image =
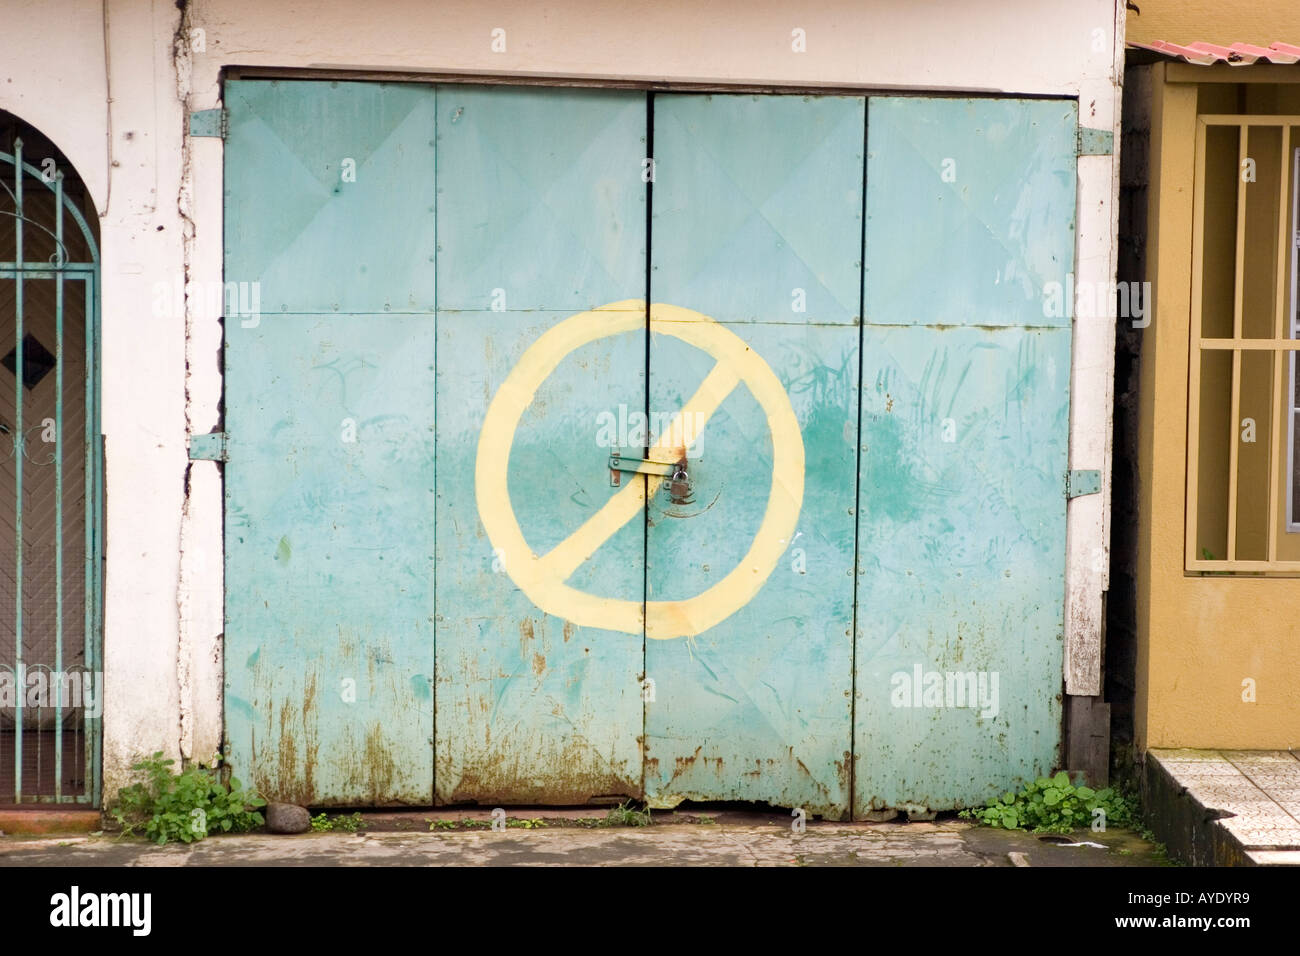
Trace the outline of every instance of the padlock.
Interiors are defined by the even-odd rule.
[[[679,462],[676,467],[666,487],[670,496],[674,501],[681,502],[687,500],[690,494],[689,476],[683,462]]]

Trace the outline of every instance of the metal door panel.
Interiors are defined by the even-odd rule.
[[[226,698],[227,760],[267,797],[309,805],[361,806],[429,803],[432,795],[433,553],[433,326],[431,320],[389,315],[285,315],[268,316],[254,329],[228,324],[226,358]]]
[[[229,117],[226,171],[225,282],[256,283],[262,312],[334,313],[433,312],[434,304],[435,204],[433,175],[435,90],[427,85],[329,81],[245,80],[225,84],[225,101]]]
[[[855,693],[855,813],[883,807],[953,808],[981,803],[1019,780],[1053,769],[1059,756],[1065,552],[1065,473],[1068,466],[1070,320],[1044,313],[1045,283],[1066,282],[1073,265],[1075,173],[1073,101],[872,98],[869,105],[866,251]]]
[[[576,312],[645,295],[645,188],[642,177],[646,132],[646,94],[610,90],[440,86],[438,181],[439,185],[439,309],[444,317],[451,312],[535,309]]]
[[[434,322],[429,314],[395,315],[404,310],[431,310],[433,299],[433,87],[303,81],[240,81],[226,86],[226,283],[258,283],[260,311],[229,315],[225,323],[224,398],[226,442],[226,755],[235,772],[273,798],[320,806],[427,804],[432,800]],[[344,176],[345,160],[355,160],[355,182]]]
[[[1069,310],[1044,309],[1044,287],[1052,281],[1064,285],[1073,266],[1075,203],[1077,103],[1064,100],[972,99],[899,97],[872,97],[869,102],[869,142],[864,321],[875,325],[1070,326]]]
[[[863,98],[829,97],[708,95],[658,95],[655,100],[655,172],[652,278],[653,299],[687,307],[722,321],[856,324],[860,299],[863,120]],[[804,306],[797,310],[796,289],[803,292]]]
[[[641,794],[643,640],[639,614],[644,595],[644,518],[639,508],[572,568],[564,583],[599,600],[636,608],[631,628],[620,632],[550,600],[561,582],[530,595],[510,575],[573,537],[612,497],[609,461],[620,415],[645,404],[644,185],[640,176],[645,124],[644,94],[549,90],[456,90],[440,93],[438,188],[442,203],[439,219],[438,528],[437,801],[578,804],[593,796]],[[622,308],[595,316],[612,333],[555,353],[553,370],[527,387],[518,423],[503,450],[482,446],[489,409],[519,393],[512,375],[545,335],[590,306],[624,301]],[[485,518],[499,522],[508,511],[517,522],[526,557],[491,540]]]
[[[951,329],[866,327],[864,340],[861,501],[856,676],[856,811],[911,805],[939,809],[981,805],[1017,780],[1031,779],[1056,768],[1060,733],[1070,330],[1066,329]],[[970,707],[968,676],[974,673],[977,693],[996,707]],[[924,696],[934,673],[943,676],[942,698]]]
[[[647,676],[654,681],[655,700],[647,704],[646,796],[658,807],[683,800],[762,800],[836,818],[848,812],[851,717],[853,557],[858,365],[857,295],[861,221],[863,100],[836,97],[659,96],[654,103],[656,183],[652,232],[653,299],[703,313],[720,323],[771,370],[778,384],[774,400],[792,411],[801,463],[797,475],[777,478],[775,427],[750,384],[738,384],[708,420],[688,458],[692,499],[675,501],[661,488],[650,501],[647,551],[648,601],[680,601],[716,588],[747,559],[768,511],[769,499],[801,499],[797,522],[779,543],[780,556],[755,595],[719,622],[694,633],[647,641]],[[651,311],[651,412],[662,417],[677,411],[722,361],[680,338]],[[806,311],[793,309],[795,289],[802,289]]]

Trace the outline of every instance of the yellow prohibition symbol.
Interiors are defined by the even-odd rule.
[[[770,576],[794,533],[803,498],[805,453],[799,425],[786,393],[775,373],[741,338],[704,314],[673,305],[652,304],[649,317],[650,333],[671,335],[711,355],[717,362],[692,396],[677,413],[649,454],[650,459],[669,461],[672,440],[701,427],[736,387],[743,383],[765,413],[773,446],[773,468],[770,495],[762,522],[746,555],[726,577],[694,597],[675,601],[636,601],[597,596],[568,586],[567,580],[611,536],[642,512],[648,495],[655,494],[663,478],[649,475],[626,483],[565,540],[540,557],[528,547],[510,501],[507,465],[517,426],[539,388],[568,354],[597,339],[642,330],[645,312],[642,300],[625,300],[572,316],[545,332],[526,351],[492,399],[480,434],[476,460],[475,485],[479,516],[509,576],[540,610],[575,624],[660,639],[686,637],[705,632],[750,602]]]

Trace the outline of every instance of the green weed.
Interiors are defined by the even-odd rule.
[[[311,827],[313,831],[320,832],[342,831],[350,833],[355,833],[363,822],[359,811],[347,816],[336,814],[331,820],[327,813],[323,812],[311,818]]]
[[[1096,811],[1101,809],[1105,826],[1126,826],[1134,824],[1139,819],[1135,802],[1110,788],[1095,791],[1085,786],[1077,787],[1072,784],[1067,773],[1063,771],[1051,778],[1041,777],[1017,793],[1007,792],[998,800],[982,808],[962,810],[959,817],[973,819],[987,826],[1012,830],[1023,829],[1038,833],[1052,832],[1065,833],[1077,828],[1089,826],[1097,816]]]
[[[202,839],[214,832],[244,832],[264,824],[264,817],[258,810],[266,801],[232,777],[227,786],[216,771],[194,763],[178,773],[173,772],[174,761],[157,752],[150,757],[139,761],[131,767],[134,782],[120,790],[112,816],[121,827],[124,836],[139,833],[160,845],[176,840],[187,843]]]

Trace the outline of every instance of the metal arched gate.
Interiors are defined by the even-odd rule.
[[[102,471],[98,394],[98,248],[85,215],[65,192],[64,176],[56,160],[35,155],[25,162],[22,139],[14,139],[12,152],[0,152],[0,806],[40,803],[98,804],[100,799],[100,749],[103,688],[100,642]]]

